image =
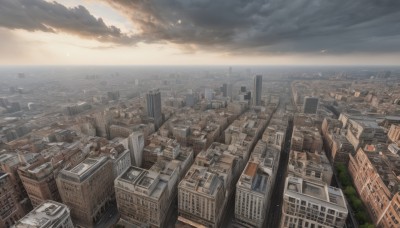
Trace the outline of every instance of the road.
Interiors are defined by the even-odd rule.
[[[270,228],[274,228],[279,227],[281,218],[283,196],[285,180],[287,175],[287,169],[288,161],[290,150],[290,140],[292,136],[293,125],[293,121],[294,120],[290,119],[286,134],[284,146],[282,149],[279,164],[277,175],[274,186],[270,202],[270,207],[267,213],[266,219],[264,222],[264,227]]]
[[[116,203],[115,203],[108,205],[108,209],[102,216],[95,226],[96,228],[100,228],[111,227],[118,222],[120,216],[117,208]]]

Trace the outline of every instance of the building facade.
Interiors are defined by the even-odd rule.
[[[54,170],[52,164],[49,162],[39,165],[20,167],[18,171],[20,177],[22,182],[31,202],[33,207],[35,207],[47,200],[59,201],[61,200],[56,183],[54,175]]]
[[[390,152],[381,151],[377,152],[372,151],[366,152],[364,149],[360,148],[354,156],[350,156],[350,160],[348,165],[350,176],[351,174],[356,189],[365,205],[374,223],[377,227],[399,227],[400,221],[400,182],[398,179],[400,172],[400,158]]]
[[[338,227],[336,228],[344,227],[348,212],[344,196],[342,190],[327,185],[327,184],[320,182],[312,182],[304,180],[300,178],[292,177],[286,177],[282,209],[282,216],[281,227],[287,228],[296,227],[318,228],[323,227],[323,228]]]
[[[169,206],[168,199],[169,192],[168,191],[168,182],[164,181],[158,173],[142,169],[133,166],[115,180],[115,189],[118,208],[122,219],[133,226],[160,227],[164,227],[167,216]]]
[[[178,200],[179,216],[191,221],[201,224],[207,227],[220,227],[222,219],[222,215],[225,203],[225,192],[223,180],[217,174],[209,172],[207,168],[195,165],[193,165],[179,185]]]
[[[6,228],[10,227],[24,215],[24,212],[19,203],[16,196],[15,190],[12,183],[9,174],[0,172],[0,227],[4,227]]]
[[[57,178],[57,184],[62,201],[70,208],[73,222],[77,225],[85,227],[94,227],[103,215],[106,210],[111,203],[115,202],[115,198],[113,180],[114,182],[113,163],[106,157],[100,157],[98,158],[88,158],[73,168],[61,170]]]

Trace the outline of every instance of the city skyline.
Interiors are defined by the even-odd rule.
[[[106,0],[98,1],[58,0],[54,1],[34,0],[0,0],[0,34],[3,41],[0,45],[0,65],[6,66],[13,65],[397,65],[400,57],[400,27],[400,3],[390,0],[377,2],[356,0],[351,2],[344,1],[326,2],[307,0],[300,0],[293,2],[271,0],[267,1],[226,1],[212,2],[200,0],[185,2],[175,0],[161,1],[132,1]]]

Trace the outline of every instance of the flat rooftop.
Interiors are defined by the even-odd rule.
[[[80,180],[81,181],[85,179],[92,174],[103,164],[107,162],[108,158],[105,156],[101,157],[95,158],[88,158],[83,161],[74,167],[70,169],[65,169],[61,171],[62,176]]]
[[[53,223],[64,215],[65,210],[69,210],[66,205],[57,202],[51,201],[46,201],[41,204],[26,215],[15,224],[15,228],[43,228],[52,227]]]
[[[131,166],[119,177],[116,180],[116,186],[124,188],[129,190],[138,194],[145,195],[148,197],[155,199],[159,199],[167,186],[167,183],[159,178],[159,173],[152,171],[143,169],[133,166]],[[141,189],[146,191],[148,193],[144,193],[144,192],[135,188],[140,187]]]
[[[340,189],[329,186],[324,183],[319,183],[307,181],[301,178],[291,177],[287,177],[285,189],[285,195],[287,191],[288,192],[292,192],[311,197],[318,200],[329,203],[334,204],[347,210],[345,203],[343,194]]]

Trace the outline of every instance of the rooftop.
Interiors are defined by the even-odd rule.
[[[160,179],[160,174],[156,172],[149,170],[142,169],[134,166],[131,166],[122,174],[117,178],[115,182],[115,186],[141,195],[155,199],[159,199],[167,187],[167,182]]]
[[[74,167],[70,169],[65,169],[60,172],[64,178],[67,177],[72,178],[77,181],[82,181],[88,177],[92,174],[102,165],[107,162],[108,158],[104,156],[103,157],[89,158],[86,159]]]
[[[69,215],[69,210],[67,206],[63,204],[57,202],[51,201],[45,201],[26,215],[15,224],[15,228],[48,228],[53,227],[54,223],[55,223],[64,216],[68,216],[64,213],[68,212]]]
[[[320,182],[313,182],[305,180],[301,178],[291,177],[287,177],[286,182],[285,190],[285,194],[296,193],[305,196],[310,197],[309,201],[310,200],[316,199],[323,202],[335,205],[335,206],[347,209],[342,191],[340,189],[329,186],[327,184]]]

